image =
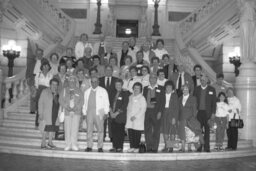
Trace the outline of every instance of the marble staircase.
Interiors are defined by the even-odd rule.
[[[186,160],[226,158],[249,156],[256,155],[256,150],[253,146],[252,140],[244,140],[240,139],[238,145],[238,151],[222,152],[214,152],[213,149],[211,153],[178,153],[176,148],[174,153],[147,153],[143,154],[127,153],[109,153],[108,150],[112,148],[111,142],[107,141],[104,144],[104,153],[100,153],[96,152],[97,132],[94,133],[94,151],[90,153],[84,152],[84,150],[86,147],[86,132],[79,132],[79,138],[78,145],[80,149],[78,152],[68,151],[64,151],[65,142],[61,140],[54,140],[53,143],[58,147],[53,150],[42,150],[40,147],[41,139],[41,135],[40,131],[35,128],[34,123],[35,115],[29,114],[29,99],[27,98],[15,109],[7,111],[7,117],[3,121],[0,127],[0,152],[36,156],[38,156],[68,158],[91,159],[104,160],[132,160],[151,161],[174,160]],[[129,147],[129,142],[125,140],[124,147],[125,152]],[[164,146],[162,139],[159,146],[159,152]],[[211,149],[215,148],[214,147],[214,141],[210,141]],[[214,140],[214,135],[212,136],[211,140]],[[226,146],[226,141],[223,145]],[[142,142],[144,138],[142,135]]]

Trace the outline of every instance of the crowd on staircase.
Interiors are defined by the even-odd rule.
[[[123,152],[123,147],[125,136],[129,136],[130,148],[126,152],[137,152],[141,151],[157,153],[161,134],[164,140],[165,146],[162,152],[172,152],[180,142],[179,152],[192,151],[192,144],[197,152],[210,152],[210,129],[216,122],[216,143],[215,150],[220,151],[224,150],[223,145],[225,131],[227,131],[228,143],[226,150],[236,150],[238,138],[238,128],[229,126],[231,119],[239,116],[241,105],[239,99],[235,97],[233,88],[223,85],[224,75],[219,73],[215,83],[210,83],[209,79],[203,72],[203,68],[199,65],[194,66],[194,76],[186,72],[185,66],[181,63],[177,63],[174,56],[170,56],[164,46],[164,40],[145,41],[140,48],[136,44],[136,39],[132,37],[127,41],[122,42],[122,48],[116,53],[112,52],[113,47],[101,36],[99,41],[92,45],[88,40],[88,34],[82,34],[74,48],[67,48],[64,57],[57,53],[52,53],[49,58],[45,58],[41,48],[36,49],[34,62],[27,66],[27,79],[31,94],[31,100],[30,109],[31,113],[36,115],[35,125],[42,133],[41,149],[54,149],[53,138],[59,138],[60,128],[64,128],[66,146],[63,150],[80,150],[77,144],[78,132],[87,131],[87,145],[86,152],[92,151],[94,129],[97,129],[98,152],[103,152],[104,143],[109,138],[113,145],[111,152]],[[145,136],[145,143],[141,142],[142,132]],[[45,140],[49,137],[48,144]]]

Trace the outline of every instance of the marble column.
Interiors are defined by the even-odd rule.
[[[236,92],[237,97],[240,99],[242,106],[241,116],[243,119],[245,124],[244,128],[239,130],[239,138],[246,139],[252,139],[255,147],[256,145],[256,87],[256,67],[255,63],[256,51],[255,47],[256,44],[255,39],[251,39],[256,35],[255,29],[256,21],[254,20],[256,15],[255,10],[255,6],[256,4],[254,0],[238,0],[238,5],[240,9],[240,26],[241,60],[242,64],[239,69],[240,73],[236,80],[235,84]]]

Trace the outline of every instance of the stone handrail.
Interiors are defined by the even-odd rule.
[[[59,9],[54,7],[54,6],[49,4],[48,0],[38,0],[37,2],[43,6],[41,6],[44,11],[43,5],[47,5],[48,3],[49,7],[48,6],[47,10],[52,10],[52,13],[48,15],[55,15],[56,18],[54,18],[58,24],[59,22],[61,26],[66,33],[63,36],[60,40],[55,43],[50,45],[45,49],[44,50],[44,54],[45,56],[49,56],[54,50],[60,46],[62,47],[66,47],[71,39],[74,35],[75,29],[75,21],[69,17]],[[6,77],[2,84],[0,81],[0,83],[4,88],[5,86],[5,95],[4,93],[5,103],[4,108],[5,110],[4,115],[5,113],[5,117],[7,117],[7,113],[6,109],[8,108],[17,102],[23,95],[28,93],[29,92],[29,88],[27,85],[27,81],[25,77],[26,72],[26,68],[21,71],[21,72],[14,76],[10,77]],[[11,99],[9,92],[10,88],[12,91],[13,96]],[[1,100],[2,98],[0,94]]]
[[[66,32],[68,32],[69,31],[72,24],[70,17],[65,14],[62,10],[56,7],[47,0],[37,0],[35,1],[39,4],[39,8],[40,6],[43,12],[44,11],[46,15],[47,15],[54,19],[56,23],[60,26],[60,28]],[[35,0],[31,0],[33,1]]]
[[[208,14],[215,10],[217,6],[221,5],[221,2],[227,0],[207,0],[205,4],[201,7],[198,9],[197,9],[189,15],[179,23],[179,28],[182,36],[186,34],[190,31],[192,30],[193,26],[207,16],[207,14]]]

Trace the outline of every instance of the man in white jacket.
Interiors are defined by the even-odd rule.
[[[98,132],[98,152],[103,152],[103,132],[104,119],[106,119],[108,114],[110,105],[107,91],[103,88],[99,86],[99,81],[97,77],[92,77],[91,80],[91,88],[85,91],[84,96],[83,115],[85,115],[87,120],[87,147],[85,151],[90,152],[92,151],[93,143],[93,137],[94,123],[96,127]]]

